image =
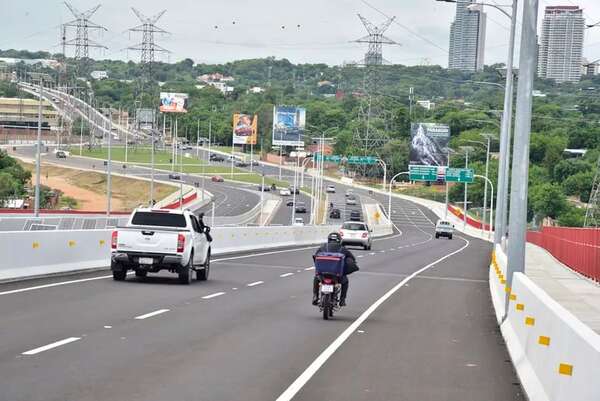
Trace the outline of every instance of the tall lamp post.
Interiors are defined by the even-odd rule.
[[[506,232],[507,227],[508,205],[508,182],[510,171],[509,167],[512,120],[514,75],[513,77],[513,64],[515,48],[515,36],[518,8],[518,0],[513,0],[511,6],[478,2],[467,7],[472,7],[476,5],[484,5],[492,7],[498,10],[511,20],[507,61],[506,65],[507,69],[501,129],[500,140],[500,148],[498,174],[497,203],[496,209],[495,230],[494,243],[497,244],[501,243],[502,237]],[[435,0],[439,1],[455,3],[457,0]],[[511,7],[511,14],[502,8],[504,7]],[[535,6],[537,11],[537,3]]]
[[[467,222],[467,212],[468,190],[468,183],[464,183],[464,205],[463,216],[464,228],[466,228]],[[465,156],[465,169],[468,169],[469,156],[469,152],[471,152],[475,149],[471,146],[460,146],[460,149],[464,152]]]

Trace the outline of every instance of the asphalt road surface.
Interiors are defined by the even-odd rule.
[[[235,216],[240,215],[250,210],[258,204],[260,197],[255,193],[239,189],[237,184],[225,182],[223,183],[213,183],[208,176],[204,181],[204,185],[207,191],[213,194],[216,207],[215,216]],[[42,161],[73,168],[82,168],[94,170],[101,173],[106,173],[106,168],[101,160],[96,160],[89,158],[82,158],[75,155],[62,159],[57,159],[52,152],[42,156]],[[150,178],[150,170],[147,168],[136,167],[135,165],[129,165],[125,170],[121,167],[125,164],[121,162],[113,162],[113,172],[121,174],[127,174],[133,176]],[[31,159],[35,159],[35,146],[29,147],[17,147],[17,152],[12,152]],[[184,183],[192,185],[197,181],[202,188],[202,178],[182,173],[181,177]],[[155,180],[171,181],[168,173],[155,172]],[[210,207],[208,206],[200,209],[210,216]]]
[[[407,201],[393,200],[393,219],[401,232],[374,242],[372,251],[352,249],[362,270],[350,276],[349,304],[327,322],[311,304],[312,248],[244,254],[213,260],[210,280],[186,286],[177,284],[176,276],[166,273],[144,279],[129,278],[124,282],[114,282],[105,272],[0,285],[0,401],[201,400],[210,401],[323,400],[506,401],[524,400],[494,317],[487,281],[491,244],[458,234],[454,240],[435,240],[432,236],[434,215]]]

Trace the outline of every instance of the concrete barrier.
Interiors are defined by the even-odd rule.
[[[0,263],[0,281],[96,268],[107,267],[110,263],[110,239],[112,230],[58,230],[54,231],[40,231],[0,232],[0,253],[3,257]],[[212,246],[213,255],[220,255],[246,251],[272,249],[286,247],[316,245],[325,241],[328,233],[338,230],[339,226],[306,226],[302,227],[282,226],[260,227],[215,227],[211,233],[214,239]]]
[[[505,285],[506,257],[498,247],[493,255],[490,271],[490,291],[497,317],[510,355],[525,392],[531,401],[584,401],[600,400],[600,382],[597,378],[600,365],[600,336],[584,324],[552,298],[522,273],[515,273],[511,289]],[[505,317],[505,294],[509,294],[507,313]]]

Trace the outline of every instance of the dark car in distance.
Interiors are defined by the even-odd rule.
[[[212,154],[209,156],[209,160],[217,162],[221,162],[225,161],[225,160],[224,156],[216,154]]]
[[[329,217],[333,219],[340,219],[341,217],[341,213],[339,209],[332,209],[329,214]]]
[[[302,202],[298,202],[296,203],[295,212],[298,213],[307,213],[307,209],[305,204]]]
[[[361,221],[362,219],[361,212],[357,210],[352,210],[350,214],[350,220],[353,221]]]

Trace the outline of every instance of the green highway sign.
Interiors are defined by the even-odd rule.
[[[447,182],[470,183],[474,182],[474,173],[473,169],[457,168],[446,168],[445,179]]]
[[[437,181],[438,166],[414,165],[409,167],[409,179],[412,181]]]
[[[350,164],[363,164],[369,165],[376,164],[378,159],[376,157],[368,156],[349,156],[347,159],[347,163]]]
[[[315,153],[314,155],[314,159],[320,161],[336,163],[340,163],[342,159],[342,157],[338,155],[325,155],[321,157],[321,153]]]

